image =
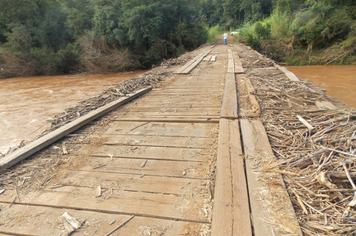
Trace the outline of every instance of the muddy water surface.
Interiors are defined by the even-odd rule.
[[[287,69],[295,74],[299,77],[305,80],[306,79],[321,88],[327,89],[325,93],[342,101],[349,106],[356,108],[356,66],[347,66],[349,65],[339,66],[330,65],[326,66],[287,66]]]
[[[17,145],[23,140],[31,140],[44,131],[49,126],[46,120],[61,112],[65,109],[74,106],[80,101],[96,95],[111,85],[136,76],[145,72],[128,73],[109,75],[78,75],[56,76],[26,77],[0,80],[0,152],[6,151],[8,147]]]

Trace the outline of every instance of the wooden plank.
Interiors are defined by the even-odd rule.
[[[194,118],[187,118],[181,117],[176,119],[168,118],[143,118],[135,119],[131,118],[125,119],[115,119],[115,121],[131,121],[136,122],[140,121],[147,122],[156,122],[175,123],[219,123],[219,119],[203,118],[204,119]]]
[[[193,63],[204,54],[204,52],[199,54],[198,55],[179,68],[173,73],[179,74]]]
[[[156,108],[156,109],[148,107],[146,108],[142,108],[137,107],[130,109],[130,111],[137,112],[150,112],[153,110],[155,110],[159,112],[169,112],[180,113],[187,112],[185,113],[194,112],[199,112],[203,113],[208,112],[220,112],[220,108],[208,108],[210,107],[203,108],[193,107],[193,105],[190,109],[190,107],[182,107],[178,108],[172,107],[166,107]]]
[[[237,109],[238,111],[237,98],[237,92],[236,87],[235,74],[231,73],[227,73],[226,76],[225,85],[225,89],[223,97],[223,101],[220,116],[222,118],[238,118],[238,114]]]
[[[275,159],[272,149],[269,143],[267,134],[260,120],[249,121],[242,118],[241,123],[241,129],[246,160],[246,172],[249,192],[252,221],[254,231],[254,235],[258,236],[273,235],[285,235],[289,234],[298,235],[303,235],[300,228],[292,205],[281,175],[277,173],[267,172],[263,171],[264,164],[268,164]]]
[[[328,101],[316,101],[315,104],[319,109],[324,109],[337,110],[337,107],[330,102]]]
[[[229,48],[228,53],[228,68],[227,72],[230,73],[235,73],[235,66],[232,52]]]
[[[240,137],[238,120],[221,119],[220,126],[218,149],[218,153],[215,188],[214,201],[212,228],[212,236],[226,235],[227,236],[238,235],[245,236],[252,235],[252,230],[250,216],[248,193],[246,184],[246,180],[241,142]]]
[[[138,174],[142,175],[176,177],[186,178],[205,179],[206,177],[206,173],[209,173],[209,163],[205,162],[190,162],[163,160],[153,160],[131,159],[127,159],[121,158],[117,159],[105,158],[92,158],[88,161],[87,165],[78,170],[85,171],[95,171],[111,173],[119,173]],[[141,168],[141,166],[145,161],[145,166]]]
[[[148,217],[153,217],[172,220],[179,220],[204,223],[208,223],[208,219],[204,212],[204,201],[198,202],[193,198],[187,199],[182,196],[160,194],[144,192],[135,192],[116,190],[103,189],[102,197],[95,197],[95,191],[91,188],[66,186],[62,186],[48,191],[43,190],[35,192],[23,199],[21,199],[21,203],[14,203],[14,205],[31,205],[52,207],[63,208],[67,208],[76,210],[93,211],[106,213],[132,215]],[[0,196],[0,203],[11,203],[16,194],[14,190],[10,190]],[[196,197],[203,198],[199,192],[193,191]],[[195,211],[201,214],[189,214],[190,211]]]
[[[247,184],[246,180],[244,158],[242,149],[239,122],[238,120],[230,120],[230,139],[229,143],[231,155],[231,171],[232,175],[233,197],[233,213],[233,235],[245,236],[252,235],[252,231],[250,211]]]
[[[61,235],[65,232],[61,226],[57,218],[66,212],[78,220],[85,220],[86,222],[74,235],[78,234],[81,235],[104,235],[113,230],[121,220],[127,219],[128,216],[119,214],[114,214],[86,211],[81,211],[65,208],[59,208],[25,205],[17,205],[15,204],[8,208],[10,204],[3,203],[4,208],[2,208],[2,213],[6,212],[6,217],[2,217],[0,220],[0,232],[5,232],[9,235]],[[113,225],[109,223],[114,222]]]
[[[69,123],[46,135],[36,140],[8,155],[0,159],[0,165],[2,169],[7,169],[28,157],[47,146],[55,142],[70,133],[78,129],[88,123],[132,100],[150,91],[153,88],[151,87],[139,90],[128,97],[121,98],[104,106],[93,111],[79,118],[74,121]]]
[[[243,70],[242,62],[240,58],[235,58],[235,73],[237,74],[241,74],[245,73],[244,68]]]
[[[152,136],[144,135],[132,135],[122,134],[120,135],[104,135],[100,136],[106,141],[104,142],[109,142],[124,145],[160,145],[164,144],[171,147],[180,146],[200,148],[204,148],[208,147],[211,148],[215,141],[215,138],[211,137],[200,138],[180,137],[157,136],[157,135]]]
[[[232,236],[233,228],[233,221],[232,208],[233,200],[232,196],[233,192],[232,191],[231,160],[229,146],[229,119],[221,119],[220,122],[219,132],[218,149],[218,154],[216,168],[216,177],[214,195],[213,218],[212,217],[211,236]]]
[[[86,221],[82,226],[79,231],[72,235],[106,235],[118,226],[121,221],[129,218],[130,216],[118,214],[114,214],[86,211],[80,211],[66,208],[60,209],[49,207],[14,205],[9,210],[8,208],[9,204],[4,204],[4,208],[2,208],[2,212],[6,212],[6,217],[1,218],[0,235],[56,235],[60,235],[64,232],[63,228],[58,223],[58,217],[65,212],[67,212],[78,219],[82,219]],[[161,219],[135,216],[134,218],[112,234],[113,236],[124,235],[148,235],[151,231],[151,235],[154,235],[155,230],[164,232],[164,236],[168,236],[185,235],[187,227],[197,229],[197,234],[193,234],[198,236],[203,226],[208,227],[204,224],[194,223],[183,221],[176,221]],[[15,222],[22,222],[20,223],[13,223]]]
[[[262,113],[261,112],[260,106],[255,96],[256,92],[255,89],[252,84],[249,78],[245,77],[245,83],[249,99],[251,104],[252,110],[252,112],[258,116]]]
[[[278,65],[279,64],[274,63],[274,66],[280,70],[292,81],[300,82],[300,80],[296,75],[289,71],[285,68]]]
[[[209,128],[213,129],[213,128],[217,129],[219,125],[213,124],[209,124],[191,123],[187,124],[183,123],[161,123],[139,122],[118,122],[114,121],[112,126],[106,130],[103,134],[126,134],[149,135],[167,135],[184,136],[207,137],[211,137],[211,133],[209,133]]]
[[[204,61],[210,61],[210,60],[212,56],[208,56],[210,55],[206,56],[203,60]]]
[[[180,68],[175,72],[173,73],[180,74],[188,74],[192,70],[202,61],[205,56],[211,52],[211,50],[207,50],[209,51],[204,52],[193,59]]]
[[[55,187],[64,186],[85,187],[95,189],[99,184],[102,189],[113,189],[125,191],[133,191],[147,192],[161,194],[169,194],[186,196],[191,194],[193,190],[200,190],[205,188],[207,182],[206,180],[182,178],[151,176],[146,176],[142,177],[141,174],[130,175],[126,174],[114,173],[92,172],[80,171],[73,171],[67,170],[62,173],[63,177],[55,183]],[[50,189],[53,187],[51,186],[46,189]]]
[[[106,157],[121,158],[144,159],[162,160],[189,161],[207,161],[206,152],[208,151],[205,149],[190,148],[162,147],[139,146],[117,145],[106,145],[100,144],[98,145],[91,145],[91,148],[95,148],[95,151],[89,150],[89,154],[88,152],[87,155],[98,157]]]

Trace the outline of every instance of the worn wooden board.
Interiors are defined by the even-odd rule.
[[[216,176],[214,196],[213,216],[212,221],[211,236],[218,236],[222,235],[227,236],[231,236],[233,231],[233,221],[232,208],[233,200],[232,196],[233,192],[231,182],[232,182],[231,169],[231,160],[229,148],[229,119],[221,119],[220,122],[219,133],[218,150],[218,154],[216,168]]]
[[[206,153],[207,149],[192,148],[178,147],[160,147],[154,146],[152,147],[148,146],[144,146],[110,145],[106,145],[99,144],[97,145],[91,145],[91,149],[95,149],[95,151],[90,150],[88,155],[92,156],[101,157],[109,157],[110,154],[114,158],[126,158],[154,160],[164,160],[199,161],[207,161]]]
[[[112,123],[111,127],[106,130],[103,134],[125,134],[148,135],[164,135],[181,136],[210,137],[207,131],[207,128],[216,129],[217,131],[218,125],[216,124],[209,124],[191,123],[187,124],[183,123],[167,123],[135,122],[120,122],[116,121]]]
[[[210,55],[206,56],[203,60],[204,61],[210,61],[210,60],[212,56]]]
[[[229,50],[228,55],[228,67],[227,72],[230,73],[235,73],[235,65],[233,55],[231,50]]]
[[[244,69],[243,68],[241,59],[237,56],[235,59],[235,73],[237,74],[241,74],[245,73]]]
[[[112,102],[85,115],[70,123],[65,125],[50,133],[36,140],[8,155],[0,159],[0,168],[6,169],[14,165],[28,157],[47,146],[55,142],[70,133],[78,129],[88,123],[113,110],[122,105],[150,91],[152,87],[142,89],[132,94],[128,97],[121,98],[116,101]]]
[[[286,235],[290,234],[297,235],[303,235],[300,228],[292,205],[281,175],[277,173],[268,172],[264,172],[262,167],[275,159],[273,152],[269,143],[267,134],[260,120],[256,120],[250,121],[242,118],[241,123],[241,129],[244,148],[246,159],[246,171],[249,193],[252,221],[254,231],[254,235],[258,236],[273,235]]]
[[[63,208],[119,214],[125,214],[149,217],[155,217],[165,219],[189,221],[207,223],[208,221],[203,209],[204,202],[197,202],[193,199],[185,201],[183,196],[159,194],[144,192],[134,192],[128,191],[103,189],[102,197],[96,197],[95,191],[91,188],[67,186],[52,189],[52,191],[39,191],[26,198],[20,200],[22,205],[33,205]],[[4,195],[0,196],[0,202],[5,203],[11,203],[15,195],[15,191],[10,190]],[[197,214],[186,214],[186,208],[193,207]]]
[[[316,101],[315,104],[319,109],[326,109],[333,110],[337,110],[337,107],[330,102],[328,101]]]
[[[80,220],[82,219],[86,221],[75,235],[106,235],[117,227],[119,223],[131,217],[127,215],[105,213],[86,211],[79,211],[67,208],[59,209],[50,207],[46,207],[17,205],[13,205],[7,213],[8,218],[1,218],[0,235],[60,235],[64,232],[63,227],[57,218],[65,212]],[[169,236],[184,235],[186,228],[196,228],[198,233],[204,224],[194,223],[182,221],[176,221],[136,216],[122,227],[113,233],[112,236],[125,235],[148,235],[149,233],[153,234],[156,232],[164,232],[165,236]],[[8,208],[9,204],[4,204],[4,208]],[[17,224],[11,223],[12,222],[22,222]]]
[[[245,77],[245,83],[249,99],[251,104],[252,110],[253,113],[257,116],[258,116],[262,113],[261,112],[260,106],[255,96],[256,92],[249,78]]]
[[[103,135],[101,136],[105,141],[105,143],[109,143],[121,145],[126,145],[131,146],[136,145],[157,146],[164,145],[168,147],[176,147],[197,148],[210,148],[216,142],[214,137],[190,138],[192,137],[172,137],[152,135],[151,136],[147,135],[132,135],[122,134],[120,135]]]
[[[212,225],[212,236],[226,235],[227,236],[238,235],[245,236],[252,235],[252,231],[250,217],[250,213],[248,196],[242,149],[240,140],[238,120],[221,119],[220,124],[216,177],[214,199],[214,203]]]
[[[149,122],[157,122],[176,123],[219,123],[219,119],[205,118],[194,118],[196,117],[188,118],[184,117],[170,118],[162,118],[156,117],[158,118],[151,117],[153,118],[136,118],[138,119],[132,118],[130,118],[128,119],[134,122],[140,121]],[[129,121],[127,120],[121,120],[117,119],[116,121]]]
[[[131,159],[121,158],[117,159],[105,158],[92,158],[88,161],[87,165],[78,170],[85,171],[97,171],[115,173],[143,174],[147,175],[156,176],[161,176],[176,177],[189,178],[204,179],[207,177],[206,174],[209,173],[209,163],[203,162],[176,161],[162,160],[153,160]],[[141,168],[141,166],[146,160],[145,166]]]
[[[211,50],[207,50],[209,51],[204,52],[193,59],[180,68],[176,71],[173,73],[180,74],[187,74],[191,72],[203,59],[205,56],[209,54]]]
[[[226,75],[225,88],[220,116],[222,118],[238,118],[237,92],[236,87],[235,74],[233,73],[227,73]]]
[[[56,182],[56,186],[72,186],[76,187],[80,186],[95,189],[99,185],[104,189],[113,189],[125,191],[133,191],[147,192],[161,194],[170,194],[186,196],[191,194],[195,191],[204,191],[207,184],[207,180],[193,179],[155,176],[145,176],[143,177],[139,174],[131,174],[109,173],[96,172],[76,171],[68,171],[66,173],[62,173],[63,177]],[[50,189],[53,187],[47,187]]]
[[[57,218],[60,216],[65,212],[66,212],[80,221],[84,220],[86,221],[74,235],[78,234],[87,235],[104,235],[115,229],[117,227],[117,223],[128,218],[128,216],[119,214],[113,214],[96,212],[86,211],[81,211],[65,208],[59,208],[24,205],[18,205],[14,204],[10,209],[6,210],[7,217],[0,217],[0,232],[5,232],[9,235],[61,235],[64,231],[63,223]],[[10,204],[1,204],[6,208],[8,208]],[[111,222],[115,223],[110,224]]]
[[[274,63],[274,66],[280,70],[292,81],[300,82],[300,80],[296,75],[289,71],[285,68],[278,65],[279,64]]]
[[[233,219],[233,236],[244,236],[253,235],[252,232],[251,220],[249,202],[247,183],[246,179],[244,158],[242,148],[240,132],[239,121],[237,120],[231,120],[229,125],[230,133],[229,145],[231,158],[231,164],[233,199],[233,213],[232,211]]]

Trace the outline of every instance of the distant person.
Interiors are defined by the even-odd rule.
[[[227,45],[227,39],[228,35],[227,32],[224,32],[224,44]]]

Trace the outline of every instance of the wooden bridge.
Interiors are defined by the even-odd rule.
[[[251,50],[243,45],[224,46],[204,47],[196,51],[197,56],[182,67],[176,68],[161,88],[155,89],[148,88],[91,114],[52,133],[1,160],[1,167],[8,168],[61,138],[66,137],[29,160],[12,168],[15,178],[14,187],[8,188],[0,195],[1,211],[0,235],[196,235],[209,235],[218,236],[239,235],[243,236],[252,235],[260,236],[273,235],[302,235],[289,197],[280,173],[263,172],[259,163],[272,162],[275,158],[264,127],[259,118],[261,113],[252,82],[244,75],[243,60],[238,54]],[[27,165],[37,166],[38,174],[43,173],[47,178],[39,180],[34,173],[25,174]],[[94,130],[89,123],[111,110],[110,114],[95,122],[99,123]],[[21,189],[28,183],[41,187]],[[87,123],[87,127],[78,131],[73,130]],[[63,145],[70,153],[63,153]]]

